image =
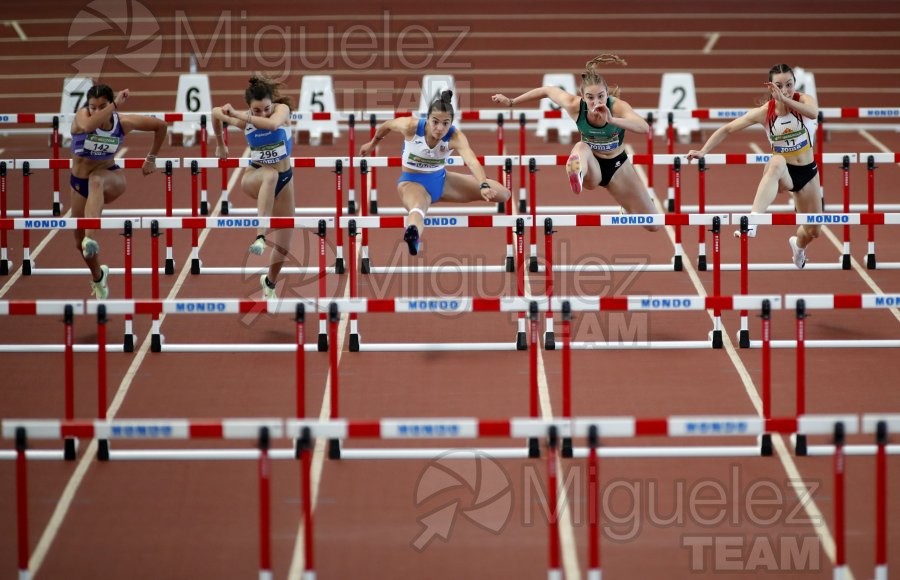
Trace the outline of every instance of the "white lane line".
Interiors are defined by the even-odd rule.
[[[781,435],[773,435],[773,447],[786,473],[792,489],[806,512],[808,520],[819,538],[824,550],[832,563],[836,561],[836,544],[820,510],[811,495],[807,494],[803,479]],[[749,372],[737,352],[723,323],[723,345],[744,386],[745,392],[753,405],[758,415],[762,416],[762,403],[759,393],[762,389],[757,389]],[[698,294],[707,297],[705,289],[690,260],[684,260],[684,266]],[[646,173],[640,165],[634,167],[646,184]],[[674,246],[674,227],[667,226],[666,231]],[[654,194],[653,201],[659,211],[664,212],[663,207]],[[855,580],[848,566],[845,577],[849,580]],[[711,311],[706,311],[712,323],[714,317]],[[633,151],[629,148],[629,155],[633,155]]]
[[[324,466],[327,441],[323,439],[317,439],[311,465],[311,510],[315,511],[319,492],[322,473]],[[304,544],[305,540],[305,523],[301,517],[299,524],[291,562],[288,574],[288,580],[298,580],[302,579],[305,562]],[[329,348],[338,348],[337,355],[338,368],[341,361],[349,319],[349,314],[343,313],[338,328],[337,346],[329,344]],[[328,420],[331,414],[330,395],[332,383],[332,378],[329,370],[326,380],[319,420]],[[345,287],[343,298],[349,298],[350,294],[349,280]],[[349,264],[349,268],[356,268],[359,264]]]
[[[10,20],[3,23],[8,27],[11,27],[16,33],[21,41],[27,41],[28,38],[24,31],[17,20]]]
[[[38,542],[29,560],[29,568],[32,578],[36,577],[55,539],[89,467],[96,461],[97,443],[96,439],[92,439],[65,487],[51,517]],[[107,411],[107,418],[111,419],[115,417],[129,391],[131,386],[150,347],[153,328],[145,337],[128,370],[123,378]],[[187,259],[167,298],[171,300],[177,295],[190,272],[190,261]],[[228,190],[232,189],[242,171],[235,171],[228,182]],[[198,247],[202,247],[211,230],[206,229],[199,236]],[[217,204],[213,216],[217,216],[221,204]],[[166,316],[164,313],[160,318],[160,328]],[[242,156],[249,155],[249,148],[243,152]]]
[[[709,54],[712,52],[713,48],[718,41],[720,37],[720,32],[715,32],[708,34],[707,42],[702,50],[703,54]]]

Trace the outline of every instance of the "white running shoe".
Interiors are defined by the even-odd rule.
[[[276,299],[277,297],[275,288],[270,288],[266,281],[268,275],[264,274],[260,278],[260,283],[262,290],[264,299],[269,300]]]
[[[567,161],[566,168],[567,173],[573,193],[580,194],[582,190],[582,186],[583,176],[580,165],[580,159],[575,155],[571,155]]]
[[[755,238],[757,235],[757,224],[749,224],[747,234],[748,238]],[[734,231],[734,238],[741,238],[741,233],[739,229]]]
[[[85,235],[81,243],[82,251],[84,258],[91,258],[99,254],[99,243],[93,239]]]
[[[249,247],[249,253],[256,255],[262,255],[265,249],[266,245],[265,238],[259,235]]]
[[[94,297],[99,300],[103,300],[107,299],[109,295],[108,280],[108,266],[104,265],[100,265],[101,272],[101,276],[98,282],[91,281],[90,285],[91,287],[91,291]]]
[[[798,269],[803,269],[807,261],[807,257],[804,249],[799,247],[797,244],[797,236],[793,236],[789,238],[789,243],[792,253],[793,262]]]

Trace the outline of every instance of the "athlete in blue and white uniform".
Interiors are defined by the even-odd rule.
[[[213,124],[217,143],[216,156],[222,159],[228,158],[228,150],[224,142],[221,125],[224,123],[242,129],[250,149],[251,164],[242,177],[242,190],[257,201],[258,215],[262,217],[295,217],[293,179],[291,117],[291,104],[289,98],[280,96],[278,90],[280,85],[264,78],[253,76],[245,93],[245,99],[249,108],[245,111],[238,111],[229,104],[213,109],[212,115],[218,122]],[[293,229],[273,229],[273,243],[268,272],[260,277],[260,286],[266,299],[276,298],[275,289],[278,277],[290,248]],[[267,228],[259,228],[255,239],[249,248],[249,252],[260,256],[265,249]]]
[[[128,133],[132,131],[149,131],[155,133],[153,145],[142,167],[143,175],[149,175],[156,170],[155,159],[167,135],[167,126],[164,121],[143,115],[119,114],[118,107],[124,104],[130,93],[126,88],[115,95],[108,85],[99,84],[91,87],[86,96],[88,103],[77,111],[71,128],[72,138],[71,147],[73,158],[70,178],[72,217],[100,218],[105,204],[112,202],[124,193],[126,184],[125,177],[115,162],[115,157]],[[100,264],[99,255],[100,247],[93,230],[80,230],[74,230],[76,245],[92,274],[91,292],[98,299],[108,298],[108,266]]]
[[[510,192],[498,182],[487,178],[483,169],[462,131],[452,125],[454,114],[451,91],[443,91],[440,96],[431,103],[425,118],[403,117],[386,121],[378,127],[372,140],[361,147],[360,154],[363,158],[375,150],[376,144],[391,132],[397,132],[403,135],[405,140],[402,154],[402,172],[398,182],[398,190],[403,204],[408,213],[407,227],[404,233],[404,239],[412,256],[419,252],[419,240],[424,228],[425,216],[431,204],[440,201],[463,203],[478,201],[505,202],[510,198]],[[471,176],[446,171],[445,166],[447,159],[455,149],[471,172]]]
[[[566,111],[575,121],[582,138],[572,149],[566,165],[567,176],[573,193],[580,194],[583,189],[606,188],[623,210],[630,214],[660,214],[628,158],[624,143],[627,132],[647,134],[650,130],[646,121],[634,112],[629,104],[618,97],[618,87],[611,91],[602,75],[597,70],[598,66],[605,63],[626,64],[616,55],[602,55],[586,63],[580,94],[575,95],[555,86],[538,87],[513,98],[498,93],[491,97],[494,102],[511,107],[530,100],[547,98]],[[660,227],[648,224],[645,229],[655,231]]]
[[[766,132],[773,154],[766,165],[753,202],[752,213],[764,213],[780,192],[791,192],[797,213],[822,213],[823,201],[813,149],[818,107],[816,101],[812,96],[796,92],[794,72],[787,64],[779,64],[771,68],[765,85],[772,96],[767,102],[717,129],[700,150],[691,150],[687,156],[689,160],[702,157],[709,152],[729,135],[754,125],[761,125]],[[802,269],[807,261],[806,250],[809,243],[819,236],[820,226],[804,225],[798,227],[796,235],[788,238],[795,266]],[[751,224],[748,235],[755,238],[757,231],[756,226]]]

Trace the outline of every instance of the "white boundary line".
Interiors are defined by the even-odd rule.
[[[806,494],[806,486],[802,485],[804,481],[781,435],[773,435],[773,447],[789,479],[792,488],[808,517],[811,525],[815,531],[829,559],[833,565],[836,558],[836,547],[834,539],[826,523],[822,513],[811,496]],[[723,325],[722,332],[724,348],[740,377],[746,393],[758,415],[762,416],[762,402],[757,389],[749,372],[737,353],[727,330]],[[706,291],[694,267],[690,260],[684,260],[684,267],[699,295],[706,296]],[[666,232],[674,245],[674,227],[666,226]],[[646,174],[641,166],[634,167],[646,184]],[[846,579],[855,580],[849,566],[846,570]],[[654,194],[654,201],[658,209],[664,210]],[[707,311],[712,322],[714,316]]]
[[[50,548],[56,537],[87,471],[96,460],[97,440],[93,438],[79,460],[77,467],[70,477],[38,542],[29,558],[29,569],[32,577],[36,577]],[[133,381],[151,345],[152,328],[147,334],[121,382],[107,411],[107,418],[111,419],[115,417],[129,391]],[[190,271],[190,261],[187,260],[169,294],[169,299],[174,298],[181,288]],[[228,184],[229,191],[233,188],[242,171],[233,172]],[[211,230],[204,230],[199,237],[198,247],[202,247]],[[164,321],[166,314],[160,315],[159,326]],[[215,216],[220,209],[220,204],[216,204]],[[249,150],[243,153],[248,154]]]

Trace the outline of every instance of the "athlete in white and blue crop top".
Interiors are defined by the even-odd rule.
[[[766,85],[771,97],[764,105],[752,109],[742,116],[718,128],[700,150],[690,150],[687,156],[689,161],[704,156],[729,135],[754,125],[761,125],[766,132],[773,154],[766,165],[752,205],[752,213],[764,213],[780,192],[791,192],[797,213],[822,213],[824,204],[813,149],[818,110],[817,102],[812,96],[796,92],[794,71],[784,63],[771,68]],[[798,226],[797,233],[788,240],[795,266],[802,269],[806,262],[806,248],[811,241],[819,236],[819,226]],[[748,235],[755,238],[757,231],[756,226],[751,224]]]
[[[397,132],[403,135],[402,172],[398,182],[398,191],[408,216],[404,239],[412,256],[418,254],[420,237],[425,225],[425,216],[431,204],[440,201],[463,203],[478,201],[505,202],[510,198],[510,192],[500,183],[485,176],[485,172],[462,131],[453,125],[453,110],[450,91],[444,91],[440,97],[432,102],[425,118],[403,117],[386,121],[378,127],[372,140],[361,147],[360,156],[364,157],[375,150],[376,144],[391,132]],[[446,171],[445,166],[449,157],[455,149],[471,172],[471,176]]]
[[[572,148],[566,166],[567,177],[573,193],[580,194],[583,189],[593,190],[599,187],[605,187],[624,211],[630,214],[657,214],[661,211],[656,207],[626,153],[624,142],[627,133],[647,134],[650,129],[646,121],[638,115],[627,102],[617,97],[618,90],[610,91],[606,81],[594,66],[608,62],[625,63],[615,55],[604,55],[588,62],[582,75],[580,94],[576,95],[554,86],[538,87],[513,98],[498,93],[491,97],[494,102],[511,107],[531,100],[547,98],[564,110],[574,119],[581,138]],[[659,225],[646,225],[645,230],[656,231]]]
[[[228,104],[213,109],[212,116],[218,121],[213,124],[217,144],[216,155],[221,159],[228,158],[228,149],[224,141],[221,123],[243,130],[250,152],[251,161],[242,178],[242,188],[245,193],[256,200],[259,217],[295,217],[292,152],[291,109],[289,100],[278,95],[279,84],[264,78],[253,76],[245,93],[245,99],[249,108],[240,111]],[[293,229],[273,229],[273,244],[268,271],[260,279],[260,286],[266,299],[276,298],[275,289],[277,279],[289,251]],[[249,247],[249,252],[260,256],[265,249],[267,228],[259,228],[255,239]]]
[[[70,178],[72,218],[100,218],[105,205],[114,201],[124,193],[126,185],[125,177],[115,162],[115,156],[119,152],[126,135],[133,131],[145,131],[154,132],[154,141],[142,167],[143,176],[149,175],[156,170],[155,159],[166,138],[167,126],[164,121],[148,116],[119,113],[118,107],[123,105],[129,96],[127,88],[115,95],[108,85],[99,84],[91,87],[86,96],[86,105],[77,111],[71,127],[72,138],[71,147],[73,158]],[[80,230],[74,230],[76,245],[92,275],[91,292],[98,299],[106,299],[109,293],[107,266],[100,264],[99,257],[100,246],[93,230]]]

